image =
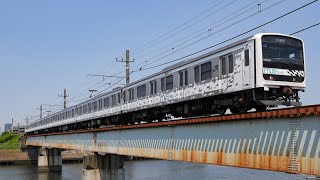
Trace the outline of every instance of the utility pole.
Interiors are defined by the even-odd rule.
[[[133,61],[130,61],[129,50],[126,50],[126,61],[116,59],[117,62],[126,62],[126,84],[127,86],[130,82],[130,62],[134,62],[134,58]]]
[[[11,132],[13,132],[13,123],[14,121],[12,117],[12,121]]]
[[[41,120],[42,118],[42,110],[43,112],[42,103],[40,106],[40,110],[39,108],[40,112],[40,116],[39,116]]]
[[[26,117],[26,128],[28,125],[29,118],[27,117]]]
[[[130,82],[130,67],[129,54],[129,50],[126,50],[126,84],[127,86]]]
[[[67,99],[66,101],[67,96],[66,87],[64,90],[64,97],[63,95],[64,99],[64,109],[66,109]]]
[[[64,92],[64,94],[62,95],[58,95],[59,97],[63,97],[64,99],[64,109],[66,109],[67,101],[67,96],[68,98],[67,92],[65,87]]]

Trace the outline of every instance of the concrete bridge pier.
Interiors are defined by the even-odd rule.
[[[123,168],[124,162],[126,158],[124,156],[109,154],[103,155],[96,154],[92,155],[84,156],[83,163],[82,176],[82,180],[124,180],[125,178],[125,172]]]
[[[61,149],[57,149],[53,148],[51,149],[45,148],[41,148],[39,149],[38,164],[38,170],[41,171],[61,171],[62,169],[62,164]]]

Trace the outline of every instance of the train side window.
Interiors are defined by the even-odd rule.
[[[200,70],[199,72],[199,66],[195,66],[194,69],[194,78],[195,82],[199,82],[200,78],[199,79],[199,74]]]
[[[106,108],[110,106],[110,102],[109,97],[105,97],[107,98],[104,98],[104,107]]]
[[[74,117],[77,116],[78,112],[78,108],[76,107],[74,110]]]
[[[115,106],[116,103],[116,99],[115,94],[111,96],[111,105],[114,106]]]
[[[179,74],[179,85],[182,86],[183,86],[184,82],[183,84],[183,77],[184,79],[183,72],[184,71],[180,71]]]
[[[208,62],[201,65],[201,81],[204,80],[211,79],[212,77],[212,69],[211,62]]]
[[[187,70],[183,70],[179,72],[179,85],[181,86],[188,85],[188,71]]]
[[[120,104],[121,100],[121,94],[119,92],[117,95],[117,103]]]
[[[92,104],[90,103],[88,103],[88,111],[89,113],[92,112]]]
[[[142,85],[137,87],[137,97],[140,98],[147,96],[146,95],[146,84],[144,84]]]
[[[247,49],[244,51],[245,59],[245,66],[248,66],[249,64],[249,49]]]
[[[185,79],[185,85],[188,85],[188,71],[186,70],[184,71]]]
[[[233,55],[229,55],[228,57],[229,69],[229,73],[232,73],[234,69]]]
[[[127,100],[127,91],[125,90],[121,93],[123,93],[123,102],[125,103]]]
[[[98,105],[97,101],[94,101],[93,104],[93,110],[96,111],[97,111],[97,103]]]
[[[226,75],[227,73],[227,72],[226,69],[227,71],[226,67],[227,69],[226,64],[226,59],[227,58],[223,57],[221,59],[221,75]]]
[[[153,85],[153,81],[150,81],[150,95],[155,94],[153,92],[154,88]]]
[[[166,90],[170,90],[173,89],[173,75],[169,75],[171,76],[167,76],[166,79]]]
[[[87,109],[86,105],[83,105],[83,113],[86,114],[87,113]]]
[[[98,106],[98,110],[100,111],[102,108],[102,99],[99,99],[98,103],[99,101]]]
[[[134,89],[132,88],[128,90],[129,92],[129,101],[135,100],[134,99]]]
[[[162,78],[161,81],[161,91],[164,92],[165,90],[165,78]]]
[[[157,93],[157,89],[156,80],[152,80],[154,81],[150,81],[150,92],[151,96],[152,94],[156,94]]]
[[[79,108],[79,115],[82,115],[83,111],[83,107],[81,105]]]

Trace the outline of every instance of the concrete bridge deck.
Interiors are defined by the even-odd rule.
[[[256,112],[237,115],[232,115],[198,118],[175,121],[104,128],[98,129],[66,132],[62,133],[48,134],[27,137],[26,145],[54,148],[84,150],[93,152],[131,156],[135,156],[159,159],[185,161],[241,167],[310,174],[320,175],[320,105],[316,105],[297,108],[282,109],[263,112]]]

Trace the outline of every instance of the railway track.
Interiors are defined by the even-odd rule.
[[[115,126],[102,127],[94,129],[78,130],[74,130],[63,132],[50,133],[44,134],[34,135],[30,135],[27,137],[42,136],[48,136],[66,134],[74,134],[79,133],[96,132],[105,131],[120,130],[140,128],[156,127],[167,126],[175,126],[189,124],[204,123],[222,121],[242,120],[247,119],[268,119],[273,118],[273,119],[286,117],[289,118],[299,117],[306,116],[320,116],[320,104],[315,104],[317,105],[312,105],[297,107],[278,109],[269,110],[261,112],[251,112],[240,114],[231,114],[220,116],[212,116],[192,117],[185,119],[157,122],[138,124],[129,125]]]

